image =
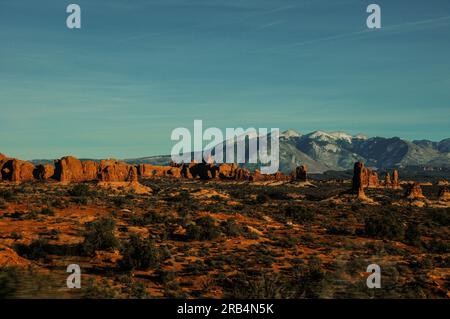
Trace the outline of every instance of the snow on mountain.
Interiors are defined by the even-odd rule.
[[[302,134],[299,132],[295,130],[291,129],[288,130],[280,134],[280,137],[283,137],[287,139],[294,137],[300,137]]]

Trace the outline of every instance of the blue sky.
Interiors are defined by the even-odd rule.
[[[206,127],[277,127],[282,130],[293,128],[305,133],[316,130],[332,131],[336,130],[378,136],[439,140],[450,136],[450,2],[446,0],[393,0],[387,1],[341,0],[141,0],[127,1],[71,0],[82,7],[82,30],[70,30],[65,27],[67,2],[58,0],[0,0],[0,152],[24,159],[53,158],[71,154],[81,157],[103,158],[107,157],[128,158],[169,153],[174,143],[170,139],[171,131],[178,126],[192,128],[194,119],[202,119]],[[382,30],[368,30],[366,26],[366,6],[374,1],[382,7]]]

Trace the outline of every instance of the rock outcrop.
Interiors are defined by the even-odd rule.
[[[410,184],[406,193],[406,198],[411,199],[425,199],[425,197],[422,193],[422,190],[420,184],[416,182]]]
[[[49,164],[44,164],[46,165],[39,164],[41,165],[37,165],[34,171],[34,178],[38,180],[47,180],[54,176],[54,168],[53,166]]]
[[[16,159],[8,159],[4,158],[2,162],[1,172],[2,180],[7,181],[16,182],[29,181],[35,179],[33,174],[35,167],[32,163]]]
[[[392,187],[392,183],[390,173],[388,172],[386,172],[385,179],[385,187],[388,188]]]
[[[82,163],[83,173],[83,177],[85,181],[90,181],[97,180],[98,178],[99,165],[97,162],[91,161],[83,161]]]
[[[379,187],[379,183],[378,176],[377,172],[373,171],[373,170],[368,168],[364,168],[363,173],[363,185],[369,188],[374,188]]]
[[[137,180],[137,176],[138,176],[136,167],[132,165],[112,159],[107,160],[102,160],[99,165],[99,169],[98,180],[105,182],[117,182],[130,181]]]
[[[399,177],[398,170],[395,169],[393,172],[392,188],[400,188]]]
[[[261,175],[258,170],[254,179],[250,171],[244,168],[240,168],[237,164],[225,164],[217,165],[205,162],[199,163],[193,162],[189,164],[178,164],[172,163],[168,166],[158,166],[147,164],[141,164],[137,166],[131,165],[114,159],[104,160],[99,162],[91,161],[82,161],[72,156],[67,156],[54,161],[54,166],[48,164],[35,166],[31,163],[8,158],[1,153],[0,160],[1,180],[9,181],[36,180],[47,180],[51,179],[65,183],[93,181],[108,182],[123,182],[138,181],[139,177],[146,178],[151,178],[166,177],[209,180],[213,179],[234,180],[288,180],[288,177],[281,173],[270,175]]]
[[[145,178],[164,177],[172,174],[169,172],[172,170],[173,173],[173,166],[158,166],[147,164],[140,164],[138,167],[138,172],[141,177]]]
[[[307,181],[307,166],[305,165],[301,165],[303,166],[296,167],[296,168],[292,173],[292,179],[295,181]]]
[[[78,159],[72,156],[67,156],[54,161],[55,166],[54,175],[54,179],[58,180],[58,181],[66,183],[75,182],[82,182],[87,180],[84,176],[84,172],[82,162]]]
[[[353,179],[352,182],[352,193],[357,195],[357,197],[362,199],[366,197],[364,191],[364,184],[366,175],[365,172],[364,164],[361,162],[356,162],[354,165]]]
[[[445,186],[440,189],[438,197],[439,197],[439,200],[444,201],[450,201],[450,192],[448,188],[448,187]]]

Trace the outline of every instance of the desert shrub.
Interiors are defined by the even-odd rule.
[[[294,280],[291,284],[292,295],[296,298],[319,298],[324,288],[326,280],[326,275],[322,268],[320,261],[316,260],[312,260],[306,265],[297,265],[292,269],[293,273]]]
[[[186,235],[188,239],[193,240],[213,240],[220,236],[221,232],[220,233],[220,228],[215,225],[215,221],[212,217],[208,216],[204,216],[196,219],[194,224],[189,224],[186,230]]]
[[[450,252],[450,244],[447,244],[449,243],[437,239],[433,239],[425,246],[427,246],[427,250],[430,252],[441,254],[446,254]]]
[[[11,239],[18,240],[22,239],[24,237],[21,234],[14,231],[15,232],[11,232],[10,237]]]
[[[420,243],[421,233],[420,232],[417,224],[412,223],[407,226],[405,233],[405,241],[410,244],[413,245],[417,246],[421,244]]]
[[[75,184],[69,191],[68,189],[68,193],[70,196],[77,197],[87,197],[91,195],[92,193],[89,187],[89,185],[85,184]]]
[[[270,199],[277,200],[284,200],[289,199],[289,197],[286,191],[276,188],[269,190],[266,193],[266,194]]]
[[[134,215],[130,217],[129,224],[135,226],[141,226],[141,227],[152,224],[161,223],[165,223],[168,221],[168,217],[164,215],[159,214],[155,212],[148,212],[141,216]]]
[[[240,236],[243,232],[243,231],[242,227],[238,224],[236,222],[234,219],[229,219],[221,223],[221,225],[223,229],[224,234],[231,237],[235,237]]]
[[[351,235],[353,234],[352,230],[347,227],[338,225],[334,226],[334,225],[327,228],[327,234],[334,235]]]
[[[19,244],[14,247],[16,251],[19,255],[32,260],[37,260],[48,257],[48,241],[44,238],[40,238],[33,240],[29,245]]]
[[[294,222],[298,223],[302,223],[309,222],[313,221],[315,216],[314,212],[310,209],[306,207],[302,206],[290,206],[286,207],[285,212],[286,217],[291,218]]]
[[[121,249],[121,253],[123,257],[119,263],[119,267],[124,270],[145,270],[156,267],[161,260],[161,254],[158,248],[154,244],[152,240],[148,238],[143,239],[137,234],[131,234],[128,240],[123,244]]]
[[[130,199],[123,196],[117,196],[112,199],[113,206],[121,208],[129,204],[130,204],[131,200]]]
[[[431,214],[433,221],[442,226],[449,226],[450,224],[450,210],[448,209],[436,209],[431,212]]]
[[[222,287],[224,291],[224,298],[241,299],[276,299],[289,297],[286,293],[285,288],[286,288],[279,276],[272,273],[264,273],[256,276],[250,273],[241,273],[228,280],[222,280]]]
[[[47,207],[43,208],[40,212],[39,210],[38,214],[50,216],[54,216],[54,212],[51,208]]]
[[[399,240],[403,238],[404,232],[403,226],[401,221],[395,217],[392,213],[388,213],[380,217],[370,217],[366,219],[365,224],[365,234],[370,237],[380,238],[382,239]]]
[[[102,218],[97,220],[86,225],[86,230],[84,234],[84,241],[82,244],[83,251],[87,254],[90,255],[94,254],[96,250],[108,250],[117,248],[119,243],[116,238],[114,233],[115,227],[115,221],[111,218]]]
[[[177,278],[177,274],[175,271],[169,270],[165,270],[161,269],[155,272],[158,282],[163,283],[161,284],[166,284],[173,281]]]
[[[2,198],[6,201],[11,201],[15,199],[15,192],[13,190],[9,189],[1,189],[0,192],[0,198]]]
[[[87,286],[82,288],[82,299],[113,299],[118,297],[118,290],[111,286],[111,285],[105,278],[101,282],[97,282],[92,278],[87,281]]]
[[[273,238],[274,242],[275,245],[281,247],[286,248],[290,248],[294,247],[299,243],[299,239],[295,237],[289,235],[285,237],[281,237]]]
[[[187,203],[192,202],[192,199],[189,191],[185,190],[181,190],[177,195],[173,196],[169,196],[164,198],[166,201],[171,202]]]
[[[55,199],[51,201],[50,206],[61,209],[66,207],[66,205],[64,201],[59,198],[58,198],[56,199]]]
[[[269,196],[265,193],[259,193],[256,197],[256,203],[261,204],[269,202],[271,200]]]
[[[3,267],[5,268],[0,268],[0,299],[4,299],[13,297],[15,292],[16,292],[19,282],[19,275],[16,269],[8,267]]]

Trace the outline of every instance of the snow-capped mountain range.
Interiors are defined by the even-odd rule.
[[[330,170],[346,170],[351,169],[356,161],[362,161],[368,166],[380,169],[407,166],[450,167],[450,138],[437,142],[426,140],[407,141],[396,137],[389,138],[379,137],[373,137],[369,138],[363,134],[351,135],[344,132],[329,132],[319,131],[303,134],[295,130],[291,129],[280,134],[280,170],[287,173],[299,165],[307,165],[311,173],[320,173]],[[125,160],[130,163],[141,163],[166,164],[170,160],[170,156],[161,156]]]
[[[307,134],[302,134],[294,130],[288,130],[280,135],[280,147],[282,166],[283,170],[300,163],[308,164],[311,172],[322,172],[328,170],[344,170],[352,168],[355,161],[363,161],[366,165],[381,169],[399,166],[426,165],[438,167],[443,166],[450,166],[450,139],[446,139],[439,142],[435,142],[426,140],[412,141],[403,140],[397,137],[390,138],[378,137],[369,138],[363,134],[353,135],[342,132],[329,132],[317,131]]]

